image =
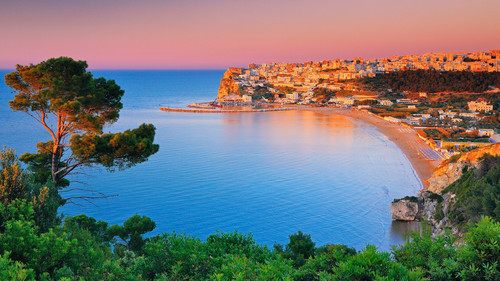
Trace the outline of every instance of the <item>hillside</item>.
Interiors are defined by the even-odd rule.
[[[443,234],[446,229],[451,229],[454,234],[461,236],[466,232],[466,226],[470,223],[477,222],[484,216],[488,216],[498,220],[500,216],[500,144],[493,145],[477,149],[451,158],[440,165],[434,172],[430,180],[431,184],[428,190],[417,195],[394,200],[391,206],[391,212],[394,219],[399,220],[427,220],[432,226],[432,234]]]
[[[466,153],[455,156],[445,161],[438,167],[434,171],[432,176],[429,180],[430,184],[428,190],[435,193],[439,193],[462,176],[463,170],[466,166],[474,168],[477,168],[481,158],[486,154],[496,156],[500,156],[500,143],[476,149]]]
[[[236,83],[234,78],[241,74],[242,69],[240,68],[228,68],[224,74],[223,78],[221,80],[219,88],[218,93],[217,99],[221,99],[225,96],[232,94],[240,94],[239,85]]]

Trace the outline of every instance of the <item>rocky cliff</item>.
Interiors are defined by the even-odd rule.
[[[424,191],[415,196],[407,197],[400,199],[395,199],[391,205],[391,214],[393,219],[406,221],[419,220],[425,219],[432,227],[432,233],[435,235],[443,234],[445,229],[449,229],[455,234],[460,236],[464,230],[460,226],[453,224],[448,216],[455,208],[464,208],[458,205],[457,196],[448,189],[443,194],[443,190],[462,176],[466,167],[471,168],[478,168],[482,158],[485,154],[490,154],[494,156],[500,156],[500,143],[476,149],[470,152],[458,155],[447,160],[434,170],[432,177],[430,179],[430,185],[427,191]]]
[[[439,193],[448,186],[460,177],[462,174],[463,169],[467,166],[474,168],[476,168],[479,162],[479,159],[485,154],[490,154],[494,156],[500,155],[500,143],[499,143],[488,146],[478,148],[467,153],[461,154],[453,157],[445,161],[438,167],[434,171],[429,181],[430,184],[428,190],[435,193]]]
[[[439,235],[443,234],[445,229],[447,228],[451,229],[453,233],[460,234],[460,229],[450,223],[447,217],[448,209],[455,201],[455,195],[450,193],[441,195],[428,191],[424,191],[413,197],[406,197],[402,199],[395,199],[391,206],[390,206],[392,218],[396,220],[409,221],[413,221],[426,220],[432,227],[432,233],[435,235]]]
[[[242,74],[243,69],[239,68],[229,68],[224,74],[223,78],[221,80],[220,87],[219,87],[217,99],[220,99],[227,95],[232,94],[240,94],[240,90],[239,86],[236,82],[234,78],[241,74]]]

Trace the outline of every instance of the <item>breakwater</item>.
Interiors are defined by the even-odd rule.
[[[285,111],[293,109],[291,108],[274,108],[252,109],[210,109],[188,108],[176,108],[160,107],[160,111],[177,112],[199,113],[231,113],[252,112],[260,112],[281,111]]]

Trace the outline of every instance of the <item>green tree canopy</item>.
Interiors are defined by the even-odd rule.
[[[0,210],[11,203],[17,200],[26,200],[32,203],[35,212],[34,219],[37,226],[44,232],[53,226],[60,223],[62,216],[57,214],[57,208],[65,202],[58,193],[56,188],[51,183],[45,184],[36,183],[32,173],[21,168],[16,155],[13,150],[4,148],[3,150],[0,150]],[[4,230],[1,225],[4,220],[0,216],[0,231]]]
[[[139,252],[142,251],[142,247],[144,246],[145,242],[142,235],[155,229],[156,225],[154,221],[153,221],[148,217],[135,214],[124,222],[123,226],[115,225],[111,226],[107,231],[107,234],[112,237],[118,236],[125,243],[128,250]],[[115,243],[115,247],[119,246]]]
[[[122,104],[120,100],[125,92],[112,80],[107,80],[103,78],[93,78],[92,74],[86,70],[88,64],[84,61],[77,61],[67,57],[61,57],[50,59],[35,65],[31,64],[29,66],[17,65],[15,71],[5,75],[5,83],[14,90],[15,98],[9,102],[11,110],[24,112],[35,119],[39,123],[50,133],[52,139],[46,142],[40,142],[37,146],[38,150],[36,154],[26,153],[19,158],[29,165],[30,169],[36,173],[36,180],[43,183],[50,178],[59,189],[70,183],[64,178],[75,169],[83,165],[94,165],[99,164],[109,169],[116,168],[125,168],[147,160],[149,156],[157,152],[159,148],[158,144],[153,144],[155,132],[155,126],[143,124],[139,128],[119,133],[113,133],[103,134],[103,127],[117,121]]]

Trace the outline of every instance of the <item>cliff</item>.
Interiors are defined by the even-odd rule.
[[[429,181],[430,184],[428,190],[439,194],[440,192],[462,176],[464,168],[467,166],[474,168],[478,167],[479,159],[485,154],[490,154],[494,156],[500,155],[500,143],[475,149],[467,153],[461,154],[459,156],[455,156],[445,161],[438,167],[434,171]]]
[[[241,74],[242,74],[243,69],[239,68],[229,68],[224,74],[219,87],[217,99],[220,99],[227,95],[232,94],[240,94],[240,91],[239,86],[236,82],[234,78]]]
[[[492,178],[497,178],[500,165],[499,160],[489,160],[482,158],[486,153],[495,156],[500,156],[500,143],[476,149],[470,152],[458,155],[443,162],[433,173],[428,190],[422,192],[415,196],[394,200],[390,207],[392,218],[396,220],[410,221],[423,219],[431,225],[433,235],[439,235],[444,233],[445,229],[450,229],[456,236],[461,236],[464,231],[464,225],[482,215],[489,215],[495,217],[493,212],[488,213],[488,208],[493,208],[487,199],[492,196],[496,199],[495,191],[498,186]],[[490,191],[486,183],[492,183]]]
[[[442,195],[442,196],[429,191],[425,191],[413,197],[406,197],[402,199],[395,199],[390,206],[392,218],[396,220],[407,221],[417,221],[424,220],[432,226],[432,231],[433,235],[439,235],[444,234],[446,228],[451,229],[454,234],[461,234],[461,229],[451,223],[447,217],[450,206],[455,202],[456,195],[449,193]]]

